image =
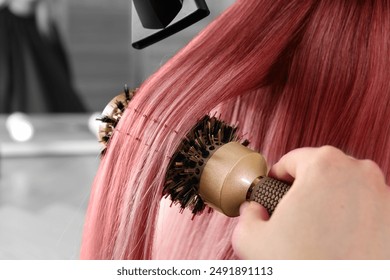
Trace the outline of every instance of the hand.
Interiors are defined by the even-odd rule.
[[[390,259],[390,188],[386,185],[383,173],[375,163],[369,160],[358,160],[348,156],[338,149],[328,146],[319,148],[303,148],[295,150],[287,154],[276,164],[272,168],[269,175],[277,179],[293,182],[292,187],[279,203],[270,219],[264,207],[254,202],[244,203],[240,209],[241,216],[233,234],[232,242],[234,250],[239,257],[245,259]]]

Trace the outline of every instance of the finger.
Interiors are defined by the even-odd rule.
[[[251,201],[253,202],[245,202],[241,205],[240,210],[240,222],[242,221],[246,222],[247,221],[251,222],[256,221],[260,222],[269,220],[269,215],[266,209],[258,203]]]
[[[253,244],[251,240],[257,239],[262,232],[262,228],[264,227],[266,222],[269,218],[268,214],[265,208],[259,204],[255,202],[246,202],[241,205],[240,210],[240,215],[239,220],[233,232],[232,239],[232,243],[235,254],[240,258],[246,259],[251,257],[250,256],[253,252]]]
[[[297,175],[299,167],[305,164],[307,164],[307,160],[311,158],[318,148],[310,148],[301,148],[293,150],[283,156],[276,164],[272,166],[271,170],[269,172],[269,176],[276,178],[283,181],[289,182],[293,182]]]
[[[269,218],[268,212],[264,207],[259,204],[255,202],[251,201],[252,202],[245,202],[241,205],[240,210],[240,214],[239,221],[236,227],[236,234],[238,231],[239,238],[237,239],[245,240],[247,235],[262,226]]]

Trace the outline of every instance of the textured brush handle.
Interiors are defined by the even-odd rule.
[[[256,202],[260,204],[267,209],[270,216],[273,212],[280,200],[290,188],[291,185],[273,178],[260,176],[253,182],[251,187],[248,193],[247,200]]]

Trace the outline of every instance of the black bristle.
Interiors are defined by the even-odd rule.
[[[102,116],[95,119],[97,120],[105,123],[109,123],[111,124],[116,122],[116,120],[108,116],[104,115]]]
[[[100,126],[99,137],[100,142],[104,144],[105,146],[101,153],[101,157],[106,153],[107,145],[114,131],[129,103],[136,93],[137,89],[132,90],[130,91],[126,83],[124,87],[124,92],[123,92],[112,100],[106,107],[109,111],[108,115],[103,115],[95,119],[107,125]],[[125,100],[122,98],[125,97]]]
[[[126,101],[127,99],[128,101],[131,99],[130,96],[129,89],[127,84],[125,84],[124,87],[124,92],[126,97]]]
[[[109,139],[110,139],[111,135],[105,135],[102,137],[102,141],[105,143],[108,143]]]
[[[241,144],[246,147],[250,144],[249,140],[245,139]]]
[[[100,154],[100,158],[102,158],[105,154],[107,150],[107,147],[105,147],[101,150]]]
[[[124,111],[126,107],[126,105],[121,101],[116,101],[116,105],[118,109],[122,112],[124,112]]]
[[[163,191],[165,197],[170,197],[174,204],[179,204],[182,210],[189,208],[192,212],[194,216],[203,212],[206,207],[206,203],[199,194],[199,184],[202,171],[207,161],[211,156],[220,146],[233,141],[238,141],[237,131],[237,127],[231,126],[220,120],[215,117],[205,116],[188,133],[182,141],[176,153],[171,159],[166,176],[166,182]]]

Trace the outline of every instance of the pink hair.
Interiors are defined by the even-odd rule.
[[[333,145],[358,158],[371,158],[380,165],[388,179],[390,175],[390,42],[390,4],[389,0],[363,1],[322,1],[243,0],[238,1],[144,83],[124,114],[111,140],[94,182],[86,220],[81,253],[81,259],[229,259],[235,258],[230,242],[231,234],[237,219],[228,218],[217,212],[196,217],[192,221],[190,210],[181,215],[177,207],[170,207],[170,201],[162,198],[162,189],[169,160],[182,138],[201,117],[210,112],[218,112],[225,121],[239,124],[240,130],[251,142],[251,147],[262,152],[271,165],[291,149],[304,146]]]

